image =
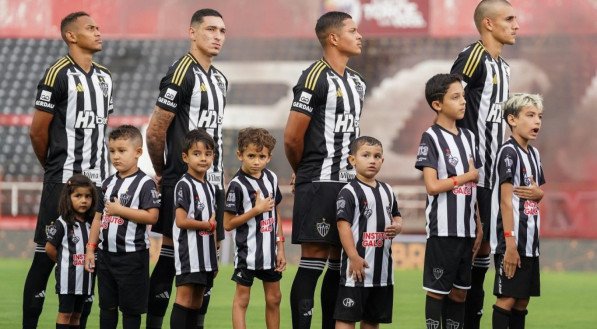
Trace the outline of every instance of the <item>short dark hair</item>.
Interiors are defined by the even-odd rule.
[[[122,125],[110,132],[109,136],[109,140],[116,140],[120,139],[129,140],[134,143],[138,144],[138,146],[142,146],[143,142],[143,138],[139,129],[131,125]]]
[[[213,9],[208,8],[204,8],[204,9],[197,10],[192,16],[191,20],[190,25],[199,24],[203,22],[204,17],[213,16],[223,18],[221,14],[217,11]]]
[[[481,0],[475,9],[474,14],[474,22],[476,27],[479,32],[481,32],[481,28],[483,19],[492,13],[495,4],[505,4],[511,6],[511,4],[506,0]]]
[[[508,116],[511,115],[515,117],[518,117],[522,109],[526,107],[533,106],[540,110],[543,110],[543,99],[541,95],[537,94],[520,93],[512,94],[504,104],[502,109],[503,111],[503,117],[506,122],[510,127],[512,129],[508,121]]]
[[[325,46],[325,41],[329,34],[331,29],[341,29],[344,25],[344,20],[353,18],[347,13],[336,11],[332,11],[324,14],[318,19],[315,28],[315,32],[322,46]]]
[[[70,195],[78,188],[88,188],[92,196],[92,201],[89,209],[84,213],[84,221],[91,221],[94,217],[96,210],[96,206],[98,197],[98,193],[95,185],[87,176],[80,174],[75,174],[70,178],[68,179],[63,188],[60,196],[58,208],[59,215],[61,216],[64,221],[70,224],[74,224],[76,220]]]
[[[61,36],[64,41],[66,42],[66,32],[68,27],[73,23],[80,17],[85,16],[90,16],[89,14],[83,11],[77,11],[79,12],[74,12],[69,14],[62,19],[60,25]]]
[[[431,109],[437,112],[433,107],[432,104],[434,101],[438,101],[442,102],[443,98],[446,94],[451,84],[457,82],[462,82],[461,76],[456,74],[436,74],[427,81],[425,87],[425,97],[427,102]]]
[[[266,129],[260,128],[256,128],[248,127],[250,128],[245,128],[239,131],[237,141],[238,151],[242,153],[250,145],[248,144],[253,144],[257,147],[257,151],[261,151],[263,147],[267,147],[271,155],[276,143],[276,139]]]
[[[215,142],[212,136],[207,133],[206,130],[201,128],[202,129],[196,129],[189,131],[186,135],[183,143],[183,147],[182,152],[186,153],[197,143],[203,143],[208,150],[215,150]]]
[[[379,146],[383,149],[382,143],[377,139],[373,137],[367,136],[360,136],[351,142],[350,147],[350,154],[354,156],[359,149],[364,145],[377,146]]]

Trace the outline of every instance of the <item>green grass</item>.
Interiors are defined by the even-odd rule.
[[[594,296],[597,292],[597,275],[593,272],[542,272],[542,297],[531,300],[526,328],[532,329],[547,328],[553,329],[564,328],[594,328],[597,321],[597,314],[594,310]],[[381,328],[422,328],[424,320],[424,293],[421,287],[421,272],[416,270],[402,271],[396,271],[396,281],[394,305],[394,319],[392,325],[381,326]],[[0,299],[0,328],[18,328],[21,324],[21,303],[23,283],[31,260],[0,259],[0,284],[2,295]],[[236,284],[230,280],[233,268],[227,266],[222,268],[216,280],[206,321],[206,328],[231,328],[231,306]],[[264,302],[262,284],[257,280],[253,287],[251,302],[247,315],[248,328],[264,328]],[[281,328],[291,328],[289,294],[296,267],[289,267],[282,280]],[[54,280],[52,274],[48,287],[44,311],[40,319],[39,328],[53,328],[57,309],[57,299],[54,293]],[[491,328],[491,308],[494,298],[491,294],[492,288],[493,272],[489,271],[486,282],[486,292],[485,315],[482,322],[482,328]],[[98,318],[99,310],[96,302],[89,320],[88,328],[98,328]],[[317,296],[312,328],[320,328],[319,298]],[[168,328],[169,311],[164,321],[164,328]]]

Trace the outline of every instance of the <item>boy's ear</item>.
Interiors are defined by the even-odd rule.
[[[183,162],[187,163],[187,156],[186,152],[182,152],[182,158]]]
[[[355,157],[353,155],[349,155],[348,160],[350,164],[354,167],[356,160],[355,162]]]
[[[239,161],[242,161],[242,154],[239,149],[238,151],[237,149],[236,154],[236,155]]]
[[[137,160],[143,153],[143,148],[140,146],[139,145],[136,149],[137,154],[136,158],[137,156]]]
[[[442,103],[440,101],[436,100],[431,103],[432,108],[436,111],[439,112],[441,111],[441,107]]]
[[[515,115],[509,114],[506,119],[506,120],[511,127],[516,127],[515,121],[516,117],[514,116]]]

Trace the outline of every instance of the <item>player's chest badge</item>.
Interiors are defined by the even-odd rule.
[[[459,160],[458,158],[452,155],[450,150],[448,149],[446,149],[445,155],[448,162],[448,163],[454,167],[458,164]]]
[[[325,218],[322,218],[322,221],[317,223],[316,222],[316,227],[317,231],[321,237],[326,237],[329,232],[331,224],[327,223]]]
[[[98,83],[102,92],[104,97],[108,97],[109,86],[108,85],[105,80],[103,76],[99,75],[98,78]]]

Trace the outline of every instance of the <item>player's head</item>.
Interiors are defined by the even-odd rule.
[[[188,165],[188,172],[193,176],[202,179],[207,171],[212,165],[215,155],[215,140],[203,129],[195,129],[188,132],[185,137],[183,144],[182,160]]]
[[[92,53],[102,50],[102,44],[101,33],[99,32],[99,28],[94,20],[86,12],[80,11],[69,14],[62,19],[60,26],[62,39],[66,42],[68,46],[75,46]]]
[[[237,142],[237,157],[241,162],[241,169],[246,173],[252,175],[260,175],[262,171],[271,159],[271,155],[276,143],[276,139],[265,129],[261,128],[245,128],[239,131]]]
[[[59,206],[58,208],[60,216],[67,222],[72,224],[76,220],[75,216],[84,221],[92,220],[94,216],[98,195],[95,185],[87,176],[80,174],[74,174],[65,184],[60,196]]]
[[[482,0],[477,6],[474,13],[474,18],[475,24],[480,34],[483,35],[487,34],[500,43],[511,45],[515,43],[516,39],[516,34],[519,27],[515,11],[509,2],[505,0]]]
[[[350,149],[349,162],[355,169],[358,178],[373,179],[379,171],[384,160],[383,155],[383,147],[381,142],[376,138],[368,136],[362,136],[355,139],[350,145]]]
[[[323,14],[318,20],[316,24],[315,31],[320,43],[324,49],[330,47],[337,49],[338,52],[351,56],[357,55],[361,53],[362,37],[359,33],[356,24],[350,15],[343,12],[333,11]]]
[[[514,93],[503,105],[503,114],[504,118],[511,129],[513,135],[517,135],[527,140],[535,140],[541,127],[543,112],[543,100],[540,94]]]
[[[465,106],[466,102],[464,98],[464,89],[462,85],[462,80],[460,76],[456,74],[437,74],[428,80],[425,87],[425,95],[428,105],[439,115],[446,115],[455,120],[459,120],[464,116]]]
[[[111,131],[108,137],[108,147],[111,161],[113,165],[121,175],[127,175],[132,174],[138,170],[137,164],[139,157],[142,155],[143,139],[139,129],[131,125],[122,125]]]
[[[206,8],[195,11],[191,19],[189,31],[189,36],[191,40],[191,49],[198,51],[202,56],[213,57],[218,55],[224,43],[226,35],[226,28],[221,14],[217,10]]]

